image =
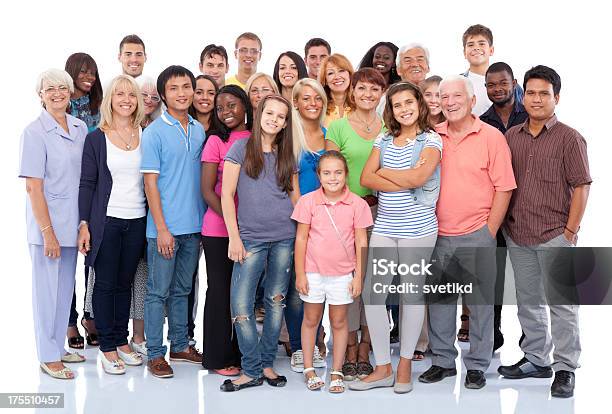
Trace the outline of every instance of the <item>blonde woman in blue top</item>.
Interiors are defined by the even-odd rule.
[[[440,136],[431,130],[428,120],[429,113],[427,104],[420,90],[410,82],[400,82],[391,86],[387,92],[384,117],[388,132],[380,135],[374,143],[374,148],[361,174],[361,184],[378,192],[378,212],[370,241],[369,263],[387,261],[409,265],[429,260],[437,239],[438,225],[435,211],[440,182],[439,162],[441,157],[442,143]],[[357,390],[394,386],[395,393],[405,393],[412,390],[411,364],[416,344],[422,328],[425,310],[424,299],[420,294],[403,294],[400,299],[400,358],[396,379],[392,369],[389,343],[388,314],[386,308],[386,294],[375,294],[373,287],[374,281],[388,285],[392,283],[395,271],[380,272],[373,276],[373,266],[369,264],[363,294],[365,310],[377,366],[373,373],[357,382],[350,384],[349,388]],[[401,275],[400,282],[423,284],[424,277],[405,276]]]

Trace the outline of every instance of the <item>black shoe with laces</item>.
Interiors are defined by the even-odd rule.
[[[574,393],[575,381],[575,374],[572,372],[564,370],[560,370],[555,373],[555,378],[552,384],[551,389],[551,396],[559,398],[568,398],[572,397]]]
[[[538,378],[548,378],[552,377],[552,369],[548,366],[538,366],[532,363],[524,357],[513,365],[505,366],[500,366],[497,371],[505,378],[509,379]]]
[[[466,388],[471,389],[480,389],[486,385],[486,379],[483,371],[477,370],[467,370],[467,372],[464,384]]]
[[[443,368],[433,364],[430,368],[418,377],[418,381],[425,383],[433,383],[438,382],[447,377],[456,376],[457,372],[456,368]]]

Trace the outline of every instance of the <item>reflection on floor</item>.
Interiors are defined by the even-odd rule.
[[[54,380],[39,371],[34,364],[20,364],[19,375],[10,386],[2,386],[2,391],[37,392],[65,392],[65,408],[62,412],[96,414],[139,412],[156,413],[204,413],[208,414],[275,412],[292,413],[339,413],[343,412],[370,413],[398,413],[402,412],[453,413],[458,412],[490,414],[523,413],[550,413],[561,414],[579,412],[602,412],[604,405],[593,406],[605,396],[603,376],[598,365],[603,361],[588,350],[598,350],[597,327],[602,320],[609,320],[610,307],[583,307],[581,311],[583,352],[582,367],[578,372],[575,397],[567,400],[551,399],[549,392],[551,379],[530,379],[517,381],[501,379],[496,372],[501,359],[505,364],[514,363],[522,356],[517,344],[520,332],[513,306],[504,307],[504,329],[507,343],[495,357],[487,373],[487,386],[480,390],[464,389],[465,367],[460,375],[435,384],[421,384],[415,378],[431,365],[428,355],[424,361],[413,363],[414,391],[408,394],[396,396],[390,388],[359,392],[347,390],[343,395],[331,395],[326,390],[313,392],[306,389],[302,376],[291,371],[288,358],[280,348],[275,366],[280,373],[289,377],[287,386],[279,389],[264,385],[234,393],[222,393],[218,389],[224,378],[188,363],[172,363],[176,376],[171,379],[158,379],[151,376],[144,367],[128,367],[127,375],[111,376],[104,373],[97,358],[98,348],[86,349],[87,362],[70,366],[78,373],[75,381]],[[392,347],[394,366],[397,362],[398,348],[396,344]],[[321,369],[319,375],[329,381],[328,371]],[[470,344],[460,344],[461,352],[465,352]]]

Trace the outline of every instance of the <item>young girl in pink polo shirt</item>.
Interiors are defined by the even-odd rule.
[[[317,376],[313,364],[313,351],[317,330],[323,314],[325,301],[330,305],[329,310],[330,321],[333,334],[333,366],[329,391],[333,393],[342,393],[345,389],[341,369],[345,356],[348,338],[347,308],[353,299],[361,294],[363,273],[362,268],[362,255],[367,245],[367,237],[366,228],[372,225],[373,221],[369,206],[362,198],[350,192],[346,184],[348,169],[346,159],[337,151],[327,151],[319,160],[317,171],[322,187],[302,197],[295,206],[292,218],[298,222],[295,249],[296,288],[304,302],[304,316],[302,326],[302,346],[304,357],[304,372],[309,390],[317,390],[324,386],[323,380]]]

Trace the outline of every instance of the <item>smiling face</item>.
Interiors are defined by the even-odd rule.
[[[123,73],[133,77],[137,77],[141,75],[146,61],[146,56],[144,48],[141,44],[127,43],[123,45],[118,58],[122,65]]]
[[[243,38],[239,41],[235,51],[235,57],[238,61],[239,71],[243,71],[249,73],[256,73],[257,65],[261,57],[261,49],[258,42],[255,40]]]
[[[410,82],[416,85],[425,79],[426,76],[430,69],[429,68],[426,54],[422,48],[418,47],[407,50],[402,55],[400,61],[400,66],[397,70],[402,79],[402,80]]]
[[[217,99],[216,113],[219,120],[231,130],[245,130],[245,109],[241,100],[237,97],[228,93],[221,93]]]
[[[83,65],[78,74],[74,84],[75,89],[80,91],[84,94],[88,94],[91,90],[92,86],[96,79],[96,74],[95,70],[91,70],[85,65]]]
[[[305,63],[308,69],[308,75],[312,78],[317,79],[319,72],[320,67],[322,60],[328,57],[329,53],[326,47],[321,45],[322,46],[314,46],[310,47],[307,54],[305,58]]]
[[[464,55],[472,67],[473,66],[481,66],[487,64],[491,55],[493,55],[494,50],[487,39],[482,35],[468,36],[464,50]]]
[[[323,107],[323,99],[311,86],[304,86],[298,95],[298,96],[294,103],[301,117],[306,120],[315,121],[319,121]]]
[[[320,161],[318,168],[319,169],[318,174],[321,185],[325,192],[334,193],[343,191],[346,184],[347,172],[344,163],[339,159],[331,157],[327,157]]]
[[[424,100],[425,100],[429,108],[431,116],[436,116],[440,114],[442,110],[441,105],[440,95],[439,88],[439,84],[432,84],[427,87],[423,93]]]
[[[383,45],[378,47],[374,51],[372,62],[372,67],[378,70],[383,74],[388,74],[393,66],[393,62],[394,58],[393,51],[388,47]]]
[[[265,101],[263,111],[261,115],[260,125],[263,133],[269,136],[275,136],[286,126],[288,113],[289,108],[282,102],[272,98]]]
[[[136,93],[133,89],[130,84],[125,81],[121,81],[116,87],[111,98],[111,106],[114,116],[127,117],[131,117],[137,109],[138,99]]]
[[[460,80],[452,80],[454,81],[445,82],[440,85],[440,97],[443,114],[450,123],[454,123],[462,121],[471,116],[472,109],[476,101],[474,96],[470,97],[469,96],[464,82]]]
[[[360,81],[355,84],[353,91],[353,95],[357,108],[361,109],[366,111],[375,110],[379,102],[383,92],[381,85],[365,82]]]
[[[278,73],[281,85],[286,88],[292,88],[298,80],[298,71],[297,66],[293,60],[288,56],[282,56],[279,61],[279,73]]]
[[[60,112],[65,111],[69,103],[70,95],[70,90],[68,86],[63,84],[53,84],[43,80],[42,89],[40,92],[40,96],[44,106],[48,112]]]
[[[330,62],[327,65],[325,72],[325,76],[326,82],[332,92],[339,93],[343,93],[349,88],[350,84],[350,74],[348,70],[340,67]]]
[[[224,86],[225,82],[225,75],[229,72],[229,67],[224,57],[218,54],[214,54],[204,58],[204,59],[199,66],[202,73],[209,76],[213,78],[219,87]]]
[[[214,99],[216,92],[215,87],[212,82],[207,79],[200,78],[196,80],[196,88],[194,93],[193,104],[194,107],[198,113],[206,114],[210,113],[213,109],[214,103]]]
[[[504,105],[512,101],[514,94],[514,89],[516,82],[507,71],[504,70],[499,72],[491,72],[487,74],[485,83],[488,98],[496,105]]]
[[[525,92],[523,101],[526,111],[531,119],[541,121],[545,121],[554,116],[555,108],[559,100],[559,95],[554,95],[553,84],[543,79],[535,79],[533,78],[528,80],[525,86]]]
[[[252,82],[251,86],[248,92],[248,94],[252,107],[255,112],[259,103],[263,98],[274,93],[274,90],[272,86],[265,77],[261,76]]]
[[[156,111],[160,105],[161,99],[154,85],[149,84],[145,84],[142,88],[142,92],[144,104],[144,111],[145,115],[149,115]]]
[[[177,76],[169,79],[165,85],[165,90],[164,92],[166,104],[168,108],[171,112],[174,111],[180,112],[187,111],[191,105],[193,100],[194,92],[191,80],[188,76]]]
[[[391,96],[391,102],[394,119],[403,127],[412,127],[418,121],[419,113],[418,101],[412,92],[408,90],[403,90]]]

